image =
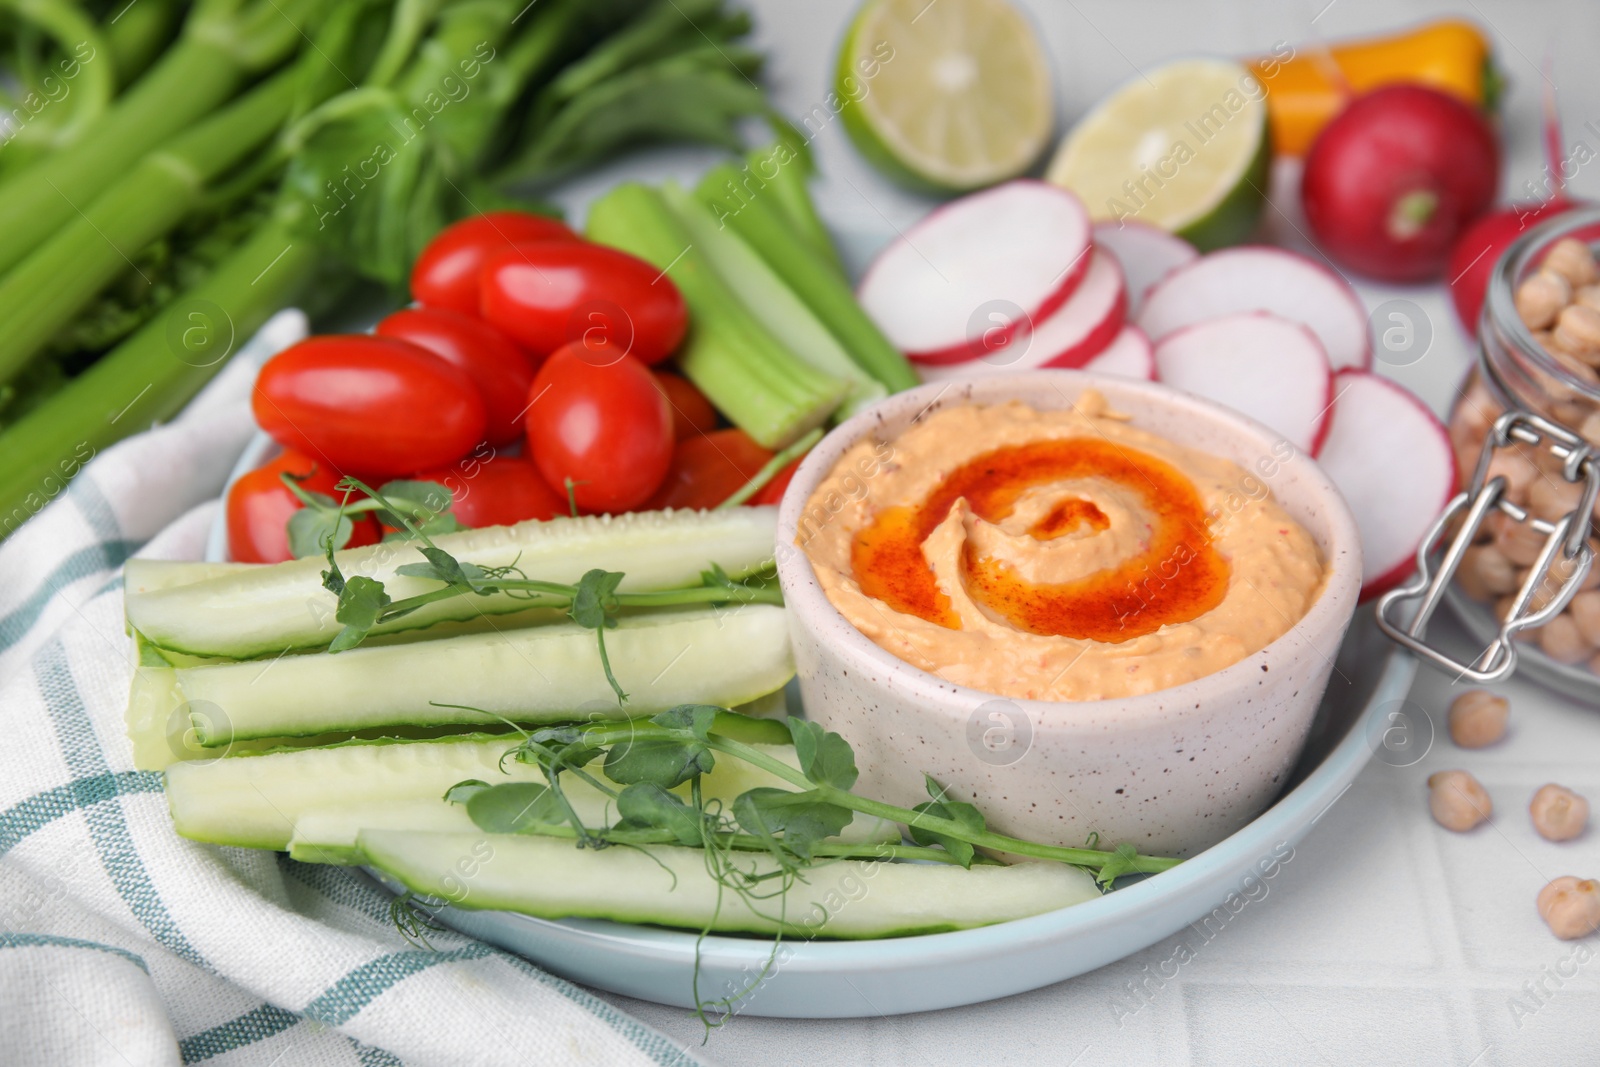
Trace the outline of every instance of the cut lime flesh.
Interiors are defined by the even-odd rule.
[[[1271,152],[1264,92],[1249,70],[1227,60],[1200,59],[1175,62],[1138,78],[1113,93],[1076,125],[1063,141],[1048,170],[1048,179],[1079,194],[1096,220],[1137,220],[1170,230],[1206,250],[1242,240],[1255,225],[1262,207]]]
[[[1053,126],[1054,109],[1048,64],[1032,25],[1007,0],[871,0],[859,11],[840,50],[835,86],[847,130],[862,154],[889,177],[918,189],[947,192],[975,189],[1014,177],[1026,171],[1045,149]]]

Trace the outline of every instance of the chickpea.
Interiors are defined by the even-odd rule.
[[[1567,610],[1584,637],[1593,647],[1600,648],[1600,591],[1586,590],[1575,595]],[[1591,574],[1597,569],[1591,566]]]
[[[1586,827],[1589,810],[1588,802],[1581,796],[1561,786],[1551,783],[1543,786],[1535,793],[1530,803],[1530,815],[1535,828],[1542,837],[1553,842],[1567,841],[1579,836]]]
[[[1581,880],[1573,876],[1562,876],[1553,880],[1540,891],[1537,898],[1537,910],[1556,937],[1566,940],[1581,938],[1600,928],[1600,883],[1593,879]]]
[[[1500,741],[1505,735],[1510,703],[1506,698],[1482,689],[1473,689],[1463,693],[1451,703],[1448,713],[1448,726],[1450,735],[1455,744],[1464,748],[1482,748]]]
[[[1552,271],[1561,276],[1574,287],[1581,287],[1600,281],[1600,271],[1597,267],[1592,252],[1586,244],[1575,238],[1569,237],[1556,242],[1546,254],[1540,271]]]
[[[1589,659],[1594,649],[1583,637],[1575,621],[1567,614],[1563,612],[1538,629],[1539,646],[1545,654],[1560,663],[1572,664]]]
[[[1490,518],[1495,521],[1494,547],[1518,567],[1529,567],[1536,562],[1543,549],[1547,535],[1541,533],[1527,523],[1520,523],[1503,514],[1496,514]]]
[[[1530,330],[1543,330],[1549,327],[1572,298],[1572,287],[1563,275],[1548,269],[1542,269],[1524,280],[1518,287],[1515,294],[1515,306],[1519,316]]]
[[[1563,476],[1543,476],[1533,481],[1528,487],[1528,504],[1539,517],[1554,521],[1571,512],[1579,503],[1584,490],[1584,483],[1567,481]]]
[[[1430,791],[1429,804],[1432,815],[1441,826],[1456,832],[1466,832],[1488,819],[1492,812],[1492,803],[1486,789],[1467,771],[1453,770],[1438,772],[1430,776],[1427,781]]]
[[[1558,323],[1552,333],[1552,339],[1557,347],[1571,353],[1591,365],[1600,357],[1600,311],[1583,305],[1573,304],[1560,312]]]
[[[1586,346],[1573,350],[1566,345],[1575,343],[1559,329],[1551,334],[1553,344],[1546,349],[1554,361],[1573,377],[1587,385],[1600,384],[1600,377],[1588,361],[1596,354]],[[1546,388],[1551,395],[1559,401],[1573,400],[1577,394],[1570,388],[1552,380]]]
[[[1550,580],[1558,587],[1564,585],[1578,566],[1577,561],[1558,555],[1552,562],[1550,569]],[[1577,585],[1579,592],[1600,588],[1600,567],[1591,565]],[[1591,543],[1591,550],[1595,552],[1596,546]],[[1600,646],[1600,641],[1595,641],[1596,646]]]
[[[1475,600],[1486,601],[1514,591],[1518,586],[1515,569],[1507,558],[1490,544],[1467,548],[1457,572],[1458,579],[1464,590]]]
[[[1575,291],[1574,300],[1578,304],[1600,310],[1600,284],[1589,284]]]

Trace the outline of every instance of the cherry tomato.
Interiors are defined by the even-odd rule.
[[[481,276],[480,309],[484,318],[535,353],[550,352],[574,340],[584,340],[597,361],[629,354],[648,365],[662,360],[678,346],[687,328],[687,308],[675,284],[653,265],[615,249],[584,242],[545,242],[494,252],[486,259]]]
[[[343,495],[334,489],[341,475],[309,457],[291,450],[238,478],[229,489],[226,505],[227,526],[230,558],[235,562],[256,563],[276,563],[292,559],[287,536],[287,520],[304,505],[283,483],[279,475],[285,471],[298,476],[311,475],[301,483],[305,489],[339,499]],[[352,515],[353,531],[347,547],[357,547],[375,543],[379,538],[378,528],[370,515]]]
[[[438,233],[418,257],[411,274],[411,293],[423,305],[475,316],[479,313],[479,275],[488,253],[526,242],[579,240],[576,234],[558,220],[519,211],[494,211],[462,219]]]
[[[595,354],[580,342],[557,349],[541,367],[532,386],[526,420],[531,457],[549,485],[563,493],[568,477],[575,483],[574,496],[580,511],[617,513],[636,508],[650,498],[661,483],[672,457],[672,417],[665,397],[644,365],[629,355],[604,364],[593,362]]]
[[[448,488],[453,496],[452,512],[463,524],[474,528],[510,524],[532,519],[546,519],[570,513],[565,495],[549,485],[532,462],[526,458],[497,455],[485,461],[469,456],[451,467],[412,475],[415,480],[436,482]]]
[[[718,418],[715,408],[699,389],[681,375],[668,371],[656,370],[655,374],[658,385],[666,396],[673,413],[675,439],[681,441],[693,436],[709,433],[717,428]]]
[[[396,338],[427,350],[464,371],[473,382],[484,401],[488,417],[487,440],[501,446],[517,439],[523,434],[521,420],[535,368],[525,353],[492,327],[478,319],[447,310],[427,308],[410,308],[395,312],[378,323],[375,329],[377,335]]]
[[[729,498],[756,474],[772,457],[773,453],[761,447],[743,431],[735,428],[690,437],[677,444],[669,470],[662,484],[646,506],[650,509],[672,508],[713,508]]]
[[[261,371],[251,401],[258,425],[280,443],[344,471],[382,479],[452,463],[483,439],[486,423],[485,403],[465,372],[425,350],[396,339],[362,335],[311,337],[273,356]]]
[[[747,502],[752,505],[779,504],[794,475],[804,458],[803,454],[787,465]]]

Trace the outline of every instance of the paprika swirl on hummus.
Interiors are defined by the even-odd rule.
[[[1231,665],[1271,643],[1303,617],[1321,590],[1324,568],[1315,542],[1274,500],[1264,483],[1235,464],[1134,428],[1091,390],[1069,410],[1043,411],[1021,403],[954,406],[928,415],[892,442],[862,441],[846,452],[809,499],[796,533],[830,602],[866,636],[903,660],[955,683],[1005,696],[1047,700],[1093,700],[1140,694],[1188,682]],[[1264,457],[1257,470],[1289,459],[1293,446],[1283,442],[1281,455]]]

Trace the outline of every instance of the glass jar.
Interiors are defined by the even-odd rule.
[[[1600,269],[1592,251],[1600,232],[1600,208],[1563,213],[1524,234],[1505,251],[1491,277],[1479,325],[1480,359],[1458,392],[1448,425],[1462,491],[1470,487],[1485,444],[1498,418],[1509,409],[1541,415],[1600,449]],[[1449,600],[1475,637],[1494,636],[1545,544],[1546,535],[1498,510],[1488,515],[1461,562]],[[1545,680],[1595,699],[1600,691],[1600,564],[1591,567],[1564,608],[1542,625],[1519,632],[1523,661]],[[1585,483],[1571,477],[1557,451],[1513,440],[1493,453],[1488,477],[1505,476],[1505,498],[1538,519],[1554,524],[1581,504]],[[1560,594],[1575,565],[1559,558],[1532,599],[1536,609]],[[1587,533],[1590,547],[1599,550],[1592,514]]]

